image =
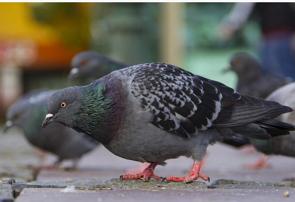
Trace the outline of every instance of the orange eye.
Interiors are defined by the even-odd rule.
[[[65,108],[67,106],[66,102],[61,102],[60,107]]]

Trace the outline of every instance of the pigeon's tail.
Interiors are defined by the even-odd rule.
[[[278,121],[274,119],[270,119],[272,120],[259,121],[243,126],[234,127],[230,128],[236,133],[242,134],[243,136],[251,138],[260,139],[267,139],[278,136],[285,135],[289,134],[289,131],[291,131],[295,130],[295,126],[282,122]]]
[[[285,135],[289,134],[289,131],[293,131],[295,130],[295,126],[287,123],[272,119],[273,120],[262,121],[264,122],[258,122],[258,124],[261,128],[265,129],[268,133],[269,134],[273,137],[279,136],[281,135]]]
[[[268,101],[260,99],[247,96],[242,96],[240,100],[228,107],[224,107],[221,111],[218,117],[214,122],[215,125],[221,127],[237,127],[253,123],[263,123],[268,121],[274,119],[284,113],[290,112],[294,111],[291,108],[272,101]]]
[[[232,147],[238,148],[243,147],[243,146],[251,144],[250,139],[244,136],[237,134],[236,134],[232,136],[225,135],[221,141],[223,143],[227,145],[234,146]]]
[[[246,96],[242,96],[240,100],[230,107],[226,108],[221,111],[221,114],[215,122],[216,126],[221,127],[226,127],[230,128],[233,132],[241,134],[246,137],[260,139],[266,139],[277,136],[289,134],[289,131],[295,130],[295,126],[276,120],[277,117],[284,113],[290,112],[294,111],[290,107],[284,106],[278,103],[250,97]]]

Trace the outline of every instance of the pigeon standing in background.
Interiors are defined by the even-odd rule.
[[[291,108],[272,102],[241,95],[230,88],[218,82],[197,76],[178,67],[168,64],[149,63],[131,66],[111,73],[85,86],[70,87],[56,92],[49,99],[48,113],[44,119],[43,126],[58,122],[91,136],[100,142],[113,153],[121,157],[132,160],[150,163],[143,171],[121,175],[122,180],[141,179],[147,180],[151,178],[163,179],[154,174],[154,170],[157,165],[164,165],[166,160],[183,156],[192,157],[194,161],[193,165],[187,176],[183,177],[167,176],[166,181],[183,182],[190,182],[199,178],[209,181],[209,177],[201,173],[202,161],[208,145],[213,143],[225,136],[233,136],[237,133],[255,138],[265,139],[286,134],[295,129],[292,125],[277,121],[272,119],[284,113],[291,112]]]
[[[295,132],[291,131],[290,135],[286,136],[276,137],[269,140],[251,140],[251,142],[255,147],[259,151],[267,155],[282,155],[291,157],[295,157]],[[278,89],[271,94],[266,100],[274,101],[292,108],[295,108],[295,83],[293,82]],[[286,113],[281,115],[278,120],[291,124],[295,124],[295,112]],[[264,154],[258,161],[250,166],[256,169],[264,168],[268,166],[267,159]]]
[[[232,71],[236,73],[238,80],[236,89],[240,93],[244,95],[252,96],[254,97],[265,98],[271,93],[278,88],[290,82],[292,80],[271,73],[263,70],[258,60],[247,52],[239,52],[234,54],[230,60],[230,67],[224,71]],[[253,150],[250,139],[242,136],[235,138],[230,137],[222,139],[222,143],[239,148],[246,146],[244,149]],[[264,166],[267,165],[263,163],[266,159],[264,156],[259,164]],[[257,166],[249,166],[254,168]]]
[[[74,130],[63,125],[58,123],[55,123],[46,128],[41,127],[44,117],[47,113],[47,99],[56,91],[45,91],[39,92],[32,93],[24,97],[19,100],[9,108],[6,114],[6,130],[14,126],[20,127],[23,131],[24,135],[30,144],[44,151],[46,151],[56,155],[58,159],[55,164],[56,166],[61,162],[66,159],[74,160],[74,166],[81,156],[94,149],[97,145],[96,140],[91,140],[88,136],[80,134]]]
[[[71,64],[72,68],[69,74],[69,79],[72,80],[79,80],[83,82],[87,82],[87,83],[99,78],[115,70],[117,70],[129,66],[126,64],[124,64],[113,60],[94,51],[86,51],[78,54],[73,57]]]
[[[234,54],[230,61],[230,66],[227,70],[235,72],[238,78],[237,88],[236,88],[238,92],[244,95],[248,95],[254,97],[265,98],[271,93],[278,88],[288,83],[290,83],[291,79],[288,79],[270,72],[268,72],[262,69],[261,65],[257,59],[251,55],[245,52],[240,52],[235,54]]]

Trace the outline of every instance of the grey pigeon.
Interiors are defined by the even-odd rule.
[[[283,77],[267,71],[263,70],[259,61],[254,57],[246,52],[238,52],[232,56],[230,62],[230,66],[228,70],[232,71],[237,74],[238,79],[237,88],[236,88],[238,92],[244,95],[248,95],[254,97],[265,98],[271,93],[278,88],[288,83],[290,83],[291,79]]]
[[[22,129],[24,134],[29,143],[38,148],[56,155],[58,159],[56,163],[57,164],[66,159],[69,159],[77,161],[81,156],[94,149],[97,145],[96,140],[91,140],[88,136],[80,134],[74,130],[63,125],[58,123],[54,123],[46,128],[41,127],[44,117],[47,113],[47,104],[48,98],[56,91],[43,91],[31,93],[27,95],[20,99],[8,109],[6,116],[6,129],[11,127],[16,126]]]
[[[277,137],[267,140],[251,140],[251,142],[255,147],[259,151],[267,155],[282,155],[291,157],[295,157],[295,132],[291,131],[290,135],[285,136]],[[295,108],[295,83],[293,82],[278,89],[271,94],[267,99],[268,100],[274,101],[292,108]],[[289,113],[283,114],[277,120],[283,121],[287,123],[294,124],[295,122],[295,115],[294,111]],[[265,158],[262,158],[257,161],[258,162],[251,167],[255,168],[261,168],[265,167]],[[260,165],[256,167],[255,165]]]
[[[85,51],[80,53],[79,53],[72,58],[71,64],[72,68],[69,75],[69,79],[72,80],[78,80],[81,82],[90,82],[103,76],[115,70],[117,70],[129,66],[126,64],[124,64],[113,60],[94,51]]]
[[[272,119],[283,113],[292,111],[292,109],[274,102],[243,96],[221,83],[195,75],[171,64],[148,63],[136,65],[115,71],[85,86],[80,86],[66,88],[55,93],[51,96],[48,107],[48,113],[44,119],[43,126],[53,123],[58,122],[91,136],[100,142],[113,153],[124,158],[141,162],[146,162],[150,164],[141,172],[123,175],[121,179],[143,179],[147,180],[151,178],[161,179],[152,172],[158,164],[164,165],[167,159],[176,158],[180,156],[192,157],[194,161],[193,167],[188,175],[184,177],[167,177],[166,181],[189,182],[200,178],[209,181],[209,177],[201,173],[202,161],[208,145],[225,136],[233,136],[237,133],[244,135],[262,139],[266,139],[276,136],[287,134],[294,129],[292,125],[277,121]]]

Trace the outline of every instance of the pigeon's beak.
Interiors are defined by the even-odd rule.
[[[73,80],[77,78],[79,73],[79,69],[77,67],[73,67],[75,68],[72,68],[69,74],[68,78],[71,80]]]
[[[3,129],[3,133],[6,133],[10,128],[14,126],[13,122],[9,120],[8,121],[7,120]]]
[[[53,119],[54,115],[52,114],[48,114],[44,117],[46,118],[43,120],[42,126],[43,128],[47,126],[47,125],[53,121]]]
[[[232,72],[231,67],[227,67],[223,69],[222,70],[223,75],[224,74],[230,72],[231,70]]]

